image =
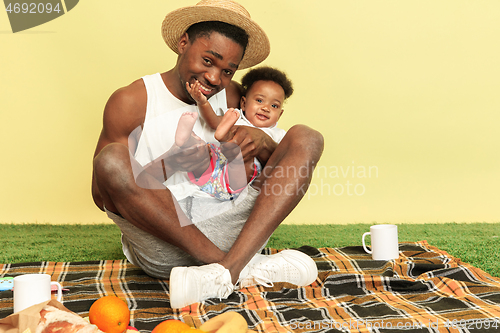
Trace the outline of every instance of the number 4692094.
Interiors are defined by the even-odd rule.
[[[6,8],[6,10],[9,14],[12,13],[19,14],[17,13],[29,14],[50,13],[55,12],[60,13],[61,9],[60,10],[59,2],[54,6],[50,3],[45,3],[39,2],[41,3],[9,3]]]

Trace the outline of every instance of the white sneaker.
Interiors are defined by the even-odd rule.
[[[262,285],[268,287],[272,287],[274,282],[286,282],[294,284],[298,286],[305,286],[313,283],[316,279],[318,274],[317,267],[312,258],[302,252],[295,250],[285,250],[273,255],[266,255],[256,254],[242,271],[239,280],[237,284],[239,288],[242,288],[255,285]]]
[[[233,292],[234,286],[231,281],[231,276],[228,270],[221,265],[215,263],[203,266],[181,267],[176,267],[172,269],[170,276],[170,302],[171,308],[181,308],[190,304],[203,301],[207,299],[214,298],[225,299]]]

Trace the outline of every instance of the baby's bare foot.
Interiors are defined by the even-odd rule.
[[[193,128],[198,116],[197,112],[186,112],[181,115],[179,120],[178,125],[175,136],[175,141],[176,145],[180,147],[184,146],[188,142],[191,137],[192,132]]]
[[[216,140],[221,141],[225,138],[229,131],[239,118],[239,112],[233,108],[230,108],[224,115],[221,120],[220,124],[218,125],[214,135],[214,136]]]

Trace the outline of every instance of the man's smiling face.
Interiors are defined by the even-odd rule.
[[[217,32],[212,32],[209,37],[205,36],[201,36],[197,38],[191,43],[186,33],[181,38],[179,45],[178,72],[181,86],[182,84],[184,95],[181,100],[193,102],[192,98],[186,89],[186,82],[193,84],[196,80],[201,83],[200,89],[201,93],[205,95],[207,99],[224,89],[230,82],[243,56],[243,47],[232,40]]]

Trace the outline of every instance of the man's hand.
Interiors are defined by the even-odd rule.
[[[273,140],[264,132],[260,129],[246,126],[233,126],[226,136],[220,141],[222,142],[221,147],[223,153],[230,161],[238,156],[239,152],[241,151],[245,162],[252,160],[257,157],[262,164],[265,164],[271,155],[277,147],[277,143]]]
[[[161,183],[165,181],[177,171],[194,172],[201,170],[203,172],[210,166],[210,153],[207,145],[204,141],[200,140],[196,143],[189,147],[180,147],[174,144],[170,149],[152,162],[143,167],[145,171],[156,179]]]
[[[167,152],[168,156],[164,159],[166,168],[168,168],[167,177],[178,171],[190,172],[194,171],[205,170],[209,167],[210,161],[210,154],[209,149],[206,143],[200,140],[199,143],[187,148],[183,147],[181,148],[175,145]]]

